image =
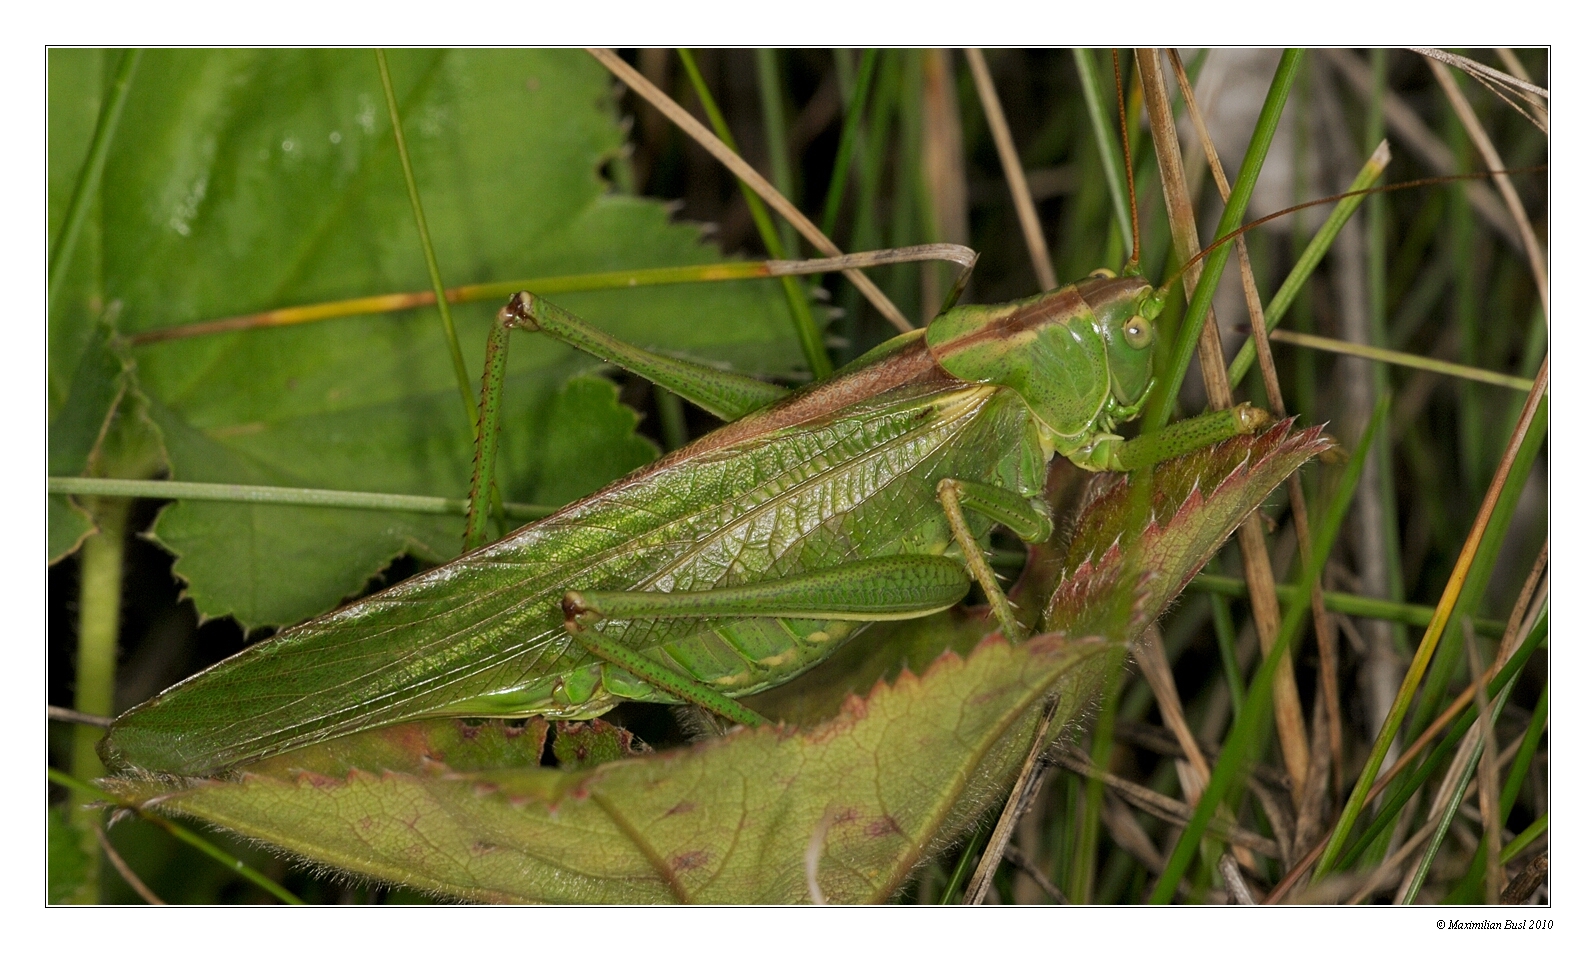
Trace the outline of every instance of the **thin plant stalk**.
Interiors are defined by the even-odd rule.
[[[138,804],[121,802],[116,796],[92,784],[51,768],[47,768],[47,776],[50,781],[68,789],[77,797],[89,801],[111,801],[166,831],[174,837],[205,854],[231,872],[243,877],[286,904],[301,905],[304,901],[268,877],[217,847],[209,841],[179,824],[145,809]]]
[[[1105,174],[1116,219],[1125,248],[1131,247],[1133,231],[1129,206],[1120,174],[1120,165],[1114,157],[1115,143],[1103,102],[1095,51],[1076,47],[1072,52],[1083,91],[1083,95],[1094,140]]]
[[[999,156],[1020,223],[1023,237],[1039,287],[1044,291],[1057,287],[1058,281],[1025,176],[1002,105],[983,54],[979,48],[966,48],[965,53],[991,134]]]
[[[428,229],[403,130],[403,125],[392,83],[385,51],[378,47],[375,54],[396,145],[425,260],[453,366],[454,373],[469,423],[474,432],[476,424],[475,403],[460,344]]]
[[[92,716],[114,716],[114,696],[129,504],[129,500],[113,498],[94,500],[93,510],[98,531],[83,541],[80,560],[78,619],[74,709]],[[97,903],[99,890],[99,849],[93,830],[98,821],[83,809],[84,803],[74,795],[69,816],[91,861],[89,872],[75,898],[78,903]],[[81,723],[73,727],[72,776],[86,782],[105,773],[95,747],[104,730]]]
[[[188,482],[184,481],[107,479],[79,477],[49,477],[48,493],[66,495],[191,500],[259,504],[269,504],[465,516],[470,508],[467,499],[290,487]],[[551,515],[558,507],[543,505],[507,503],[504,507],[507,515],[522,519],[533,519]]]
[[[608,49],[590,48],[588,52],[628,86],[666,115],[671,121],[712,154],[741,181],[747,184],[794,226],[804,238],[827,255],[841,255],[840,249],[788,200],[735,152],[633,68]],[[889,322],[906,331],[913,328],[897,308],[876,285],[856,269],[849,269],[844,274]]]

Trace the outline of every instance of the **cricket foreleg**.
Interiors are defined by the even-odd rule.
[[[1072,463],[1089,470],[1130,471],[1180,456],[1232,437],[1253,433],[1272,422],[1273,418],[1266,412],[1246,403],[1171,423],[1156,431],[1128,440],[1113,438],[1101,440],[1068,456]]]
[[[955,540],[964,554],[969,573],[981,587],[1006,637],[1012,642],[1020,641],[1021,632],[1005,593],[999,584],[990,564],[964,518],[965,507],[1009,527],[1027,543],[1036,543],[1047,539],[1052,530],[1052,517],[1043,501],[1000,488],[948,478],[938,484],[937,495],[947,517]]]
[[[723,420],[734,420],[784,397],[790,392],[784,387],[696,362],[660,355],[626,343],[603,332],[560,307],[527,291],[513,296],[501,311],[499,320],[504,326],[546,333],[576,348],[645,378],[697,405]]]

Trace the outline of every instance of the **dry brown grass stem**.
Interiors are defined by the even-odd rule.
[[[1321,579],[1317,576],[1310,581],[1310,608],[1320,659],[1320,690],[1324,698],[1328,720],[1328,737],[1332,785],[1337,790],[1341,789],[1343,742],[1339,693],[1337,640],[1325,606]],[[1288,415],[1268,339],[1268,329],[1246,242],[1236,241],[1239,270],[1260,372],[1272,412],[1281,417]],[[1168,48],[1167,53],[1194,128],[1222,201],[1228,201],[1231,193],[1229,181],[1207,129],[1206,122],[1178,52]],[[1308,511],[1300,474],[1294,471],[1289,478],[1288,491],[1302,562],[1307,565],[1311,551]]]
[[[1549,132],[1549,114],[1546,110],[1550,91],[1531,82],[1526,77],[1505,74],[1473,59],[1434,48],[1412,47],[1412,51],[1427,57],[1432,61],[1454,66],[1468,74],[1528,120],[1544,133]]]
[[[968,47],[965,52],[988,125],[1001,161],[1033,269],[1042,291],[1050,290],[1059,284],[1042,232],[1040,223],[1022,166],[994,84],[981,49]]]
[[[1181,260],[1190,261],[1202,252],[1185,177],[1180,146],[1156,49],[1138,48],[1136,56],[1175,249]],[[1275,581],[1260,517],[1255,511],[1243,523],[1237,534],[1256,627],[1265,653],[1272,647],[1280,628],[1279,608],[1274,588]],[[1300,803],[1310,767],[1309,746],[1300,698],[1291,665],[1278,668],[1273,685],[1276,724],[1283,760],[1292,779],[1294,800]],[[1210,408],[1219,410],[1232,404],[1226,366],[1220,345],[1216,319],[1211,309],[1205,317],[1197,355]],[[1189,268],[1181,277],[1189,300],[1201,275]]]
[[[1098,780],[1132,806],[1170,824],[1183,827],[1190,822],[1190,807],[1178,800],[1112,774],[1097,767],[1087,753],[1073,746],[1055,750],[1050,759],[1059,766],[1093,780]],[[1227,819],[1215,817],[1208,830],[1209,834],[1272,858],[1281,857],[1281,851],[1276,843]]]
[[[1102,804],[1101,815],[1102,822],[1114,843],[1155,876],[1162,873],[1164,866],[1164,858],[1125,802],[1111,792],[1105,792]]]
[[[814,246],[829,256],[841,256],[841,250],[783,195],[734,151],[721,142],[712,132],[645,77],[608,48],[589,48],[588,52],[642,98],[659,110],[693,140],[708,151],[739,179],[751,188]],[[912,326],[893,303],[867,276],[856,270],[845,270],[844,274],[885,318],[901,331],[913,330]]]
[[[1233,902],[1238,905],[1256,905],[1256,900],[1245,880],[1236,859],[1228,853],[1220,858],[1219,865],[1220,871],[1228,892]]]
[[[1057,726],[1053,723],[1059,700],[1055,694],[1044,701],[1030,750],[1021,765],[1019,775],[972,877],[962,902],[966,904],[980,904],[984,901],[997,869],[1020,818],[1029,808],[1039,787],[1041,772],[1047,766],[1042,756]]]
[[[1440,175],[1451,175],[1459,172],[1452,152],[1439,136],[1430,131],[1418,113],[1387,89],[1380,98],[1385,119],[1391,130],[1418,158]],[[1520,255],[1527,254],[1520,234],[1511,216],[1500,200],[1481,181],[1464,184],[1465,195],[1476,212]],[[1358,95],[1366,101],[1373,99],[1373,74],[1367,64],[1349,51],[1326,49],[1318,51],[1336,70]]]
[[[1205,757],[1188,725],[1158,626],[1152,626],[1147,637],[1137,641],[1133,648],[1133,653],[1154,696],[1160,715],[1166,726],[1173,734],[1192,773],[1191,784],[1184,772],[1180,778],[1185,798],[1188,804],[1195,804],[1210,780],[1211,773]]]
[[[1503,47],[1494,50],[1512,75],[1527,83],[1532,82],[1529,73],[1512,49]],[[1529,105],[1531,111],[1534,115],[1531,121],[1544,131],[1549,131],[1549,116],[1545,108],[1530,100]]]
[[[1004,858],[1024,873],[1051,899],[1057,904],[1064,905],[1069,903],[1068,898],[1059,887],[1055,885],[1045,872],[1021,850],[1012,844],[1004,849]]]
[[[94,823],[92,830],[101,848],[112,865],[128,885],[147,903],[153,906],[167,905],[164,901],[150,889],[125,861],[110,843],[100,825]]]
[[[1513,219],[1526,250],[1548,327],[1550,319],[1548,279],[1544,255],[1516,189],[1506,173],[1492,177]],[[1506,168],[1496,148],[1447,67],[1431,58],[1428,63],[1470,138],[1484,159],[1489,170],[1500,170]]]

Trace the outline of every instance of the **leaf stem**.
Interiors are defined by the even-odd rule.
[[[469,510],[469,500],[438,497],[307,488],[152,480],[134,480],[73,477],[49,477],[48,492],[52,494],[194,500],[237,503],[273,504],[465,516]],[[543,505],[506,503],[503,508],[508,516],[524,519],[537,519],[555,512],[559,507]]]

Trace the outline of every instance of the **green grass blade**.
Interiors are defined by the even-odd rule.
[[[1265,309],[1265,322],[1268,329],[1274,330],[1283,318],[1339,233],[1367,196],[1351,195],[1337,203],[1326,222],[1318,229]],[[1389,150],[1377,150],[1354,179],[1349,191],[1368,189],[1382,173],[1389,161]],[[1238,386],[1256,360],[1256,343],[1248,337],[1232,361],[1229,370],[1229,379],[1232,387]]]
[[[1156,430],[1168,422],[1176,405],[1181,382],[1195,351],[1201,331],[1231,248],[1229,242],[1214,251],[1204,263],[1200,278],[1188,304],[1169,363],[1159,374],[1159,381],[1144,426],[1145,430]],[[1234,184],[1232,193],[1216,227],[1216,234],[1224,235],[1239,227],[1258,179],[1304,53],[1302,49],[1289,49],[1283,52]]]
[[[47,311],[52,306],[67,272],[95,193],[98,189],[104,170],[107,156],[131,88],[131,82],[144,51],[133,49],[124,54],[98,119],[88,153],[74,187],[62,229],[50,251],[47,284]]]
[[[1098,75],[1095,51],[1077,48],[1073,51],[1075,63],[1080,79],[1094,141],[1105,172],[1110,195],[1124,248],[1130,248],[1133,243],[1133,231],[1121,164],[1116,157],[1118,142],[1112,131],[1102,98],[1102,88]]]
[[[781,282],[796,332],[812,373],[817,381],[830,376],[833,366],[813,317],[806,291],[801,283],[791,277],[782,277]],[[735,151],[739,151],[735,140],[690,52],[684,48],[678,50],[681,61],[716,134],[726,146]],[[756,227],[769,253],[776,258],[785,258],[782,239],[763,202],[749,186],[739,180],[738,184]]]
[[[442,324],[451,355],[455,375],[469,423],[474,432],[476,424],[476,409],[469,377],[431,239],[411,163],[400,114],[391,79],[385,51],[379,48],[375,53],[391,123],[410,201],[415,219]]]
[[[860,129],[869,99],[875,68],[879,55],[879,50],[871,48],[863,51],[844,119],[842,132],[829,182],[820,223],[821,230],[827,234],[833,234],[848,176],[848,170],[853,161]]]

